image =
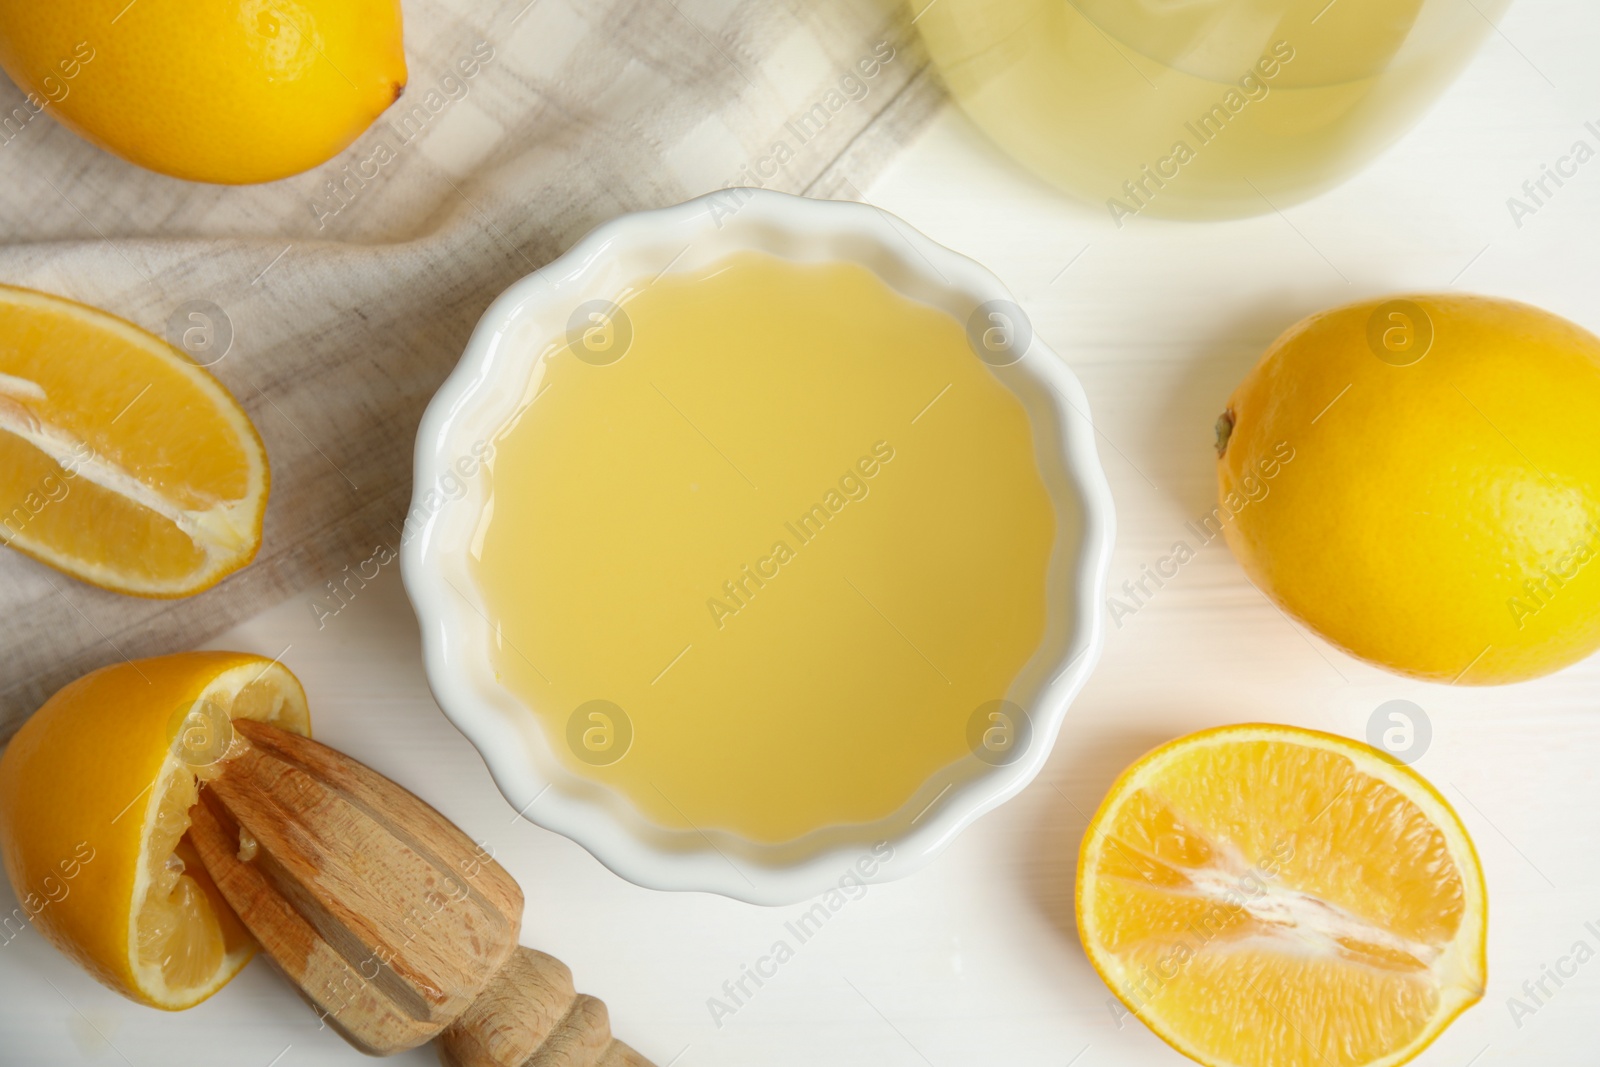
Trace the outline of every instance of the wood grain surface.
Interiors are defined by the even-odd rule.
[[[524,897],[517,883],[482,847],[409,791],[329,747],[272,726],[243,720],[234,723],[241,742],[202,789],[189,836],[220,890],[274,962],[328,1025],[365,1053],[382,1056],[416,1047],[444,1034],[440,1058],[453,1067],[648,1067],[648,1061],[611,1039],[607,1011],[599,999],[575,993],[569,969],[550,956],[517,947]]]

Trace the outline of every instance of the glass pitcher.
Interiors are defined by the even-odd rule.
[[[1198,218],[1255,215],[1302,200],[1341,182],[1400,136],[1458,73],[1511,0],[1488,0],[1479,8],[1469,0],[931,0],[908,0],[931,55],[959,104],[990,137],[1036,174],[1063,189],[1102,205],[1119,227],[1136,215]]]

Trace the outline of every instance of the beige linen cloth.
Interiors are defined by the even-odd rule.
[[[0,741],[67,680],[107,663],[188,648],[276,602],[342,576],[397,542],[409,499],[414,435],[422,410],[458,357],[478,317],[503,288],[561,253],[592,227],[625,211],[662,206],[732,184],[753,184],[829,198],[850,198],[938,106],[939,95],[899,0],[403,0],[410,83],[403,98],[346,152],[311,172],[269,185],[239,188],[196,185],[145,172],[94,148],[24,104],[23,94],[0,78],[0,281],[74,297],[165,335],[174,313],[202,301],[222,311],[214,326],[232,333],[231,348],[211,369],[244,405],[267,444],[273,480],[262,549],[254,564],[204,594],[178,602],[131,599],[80,584],[11,551],[0,550]],[[114,28],[95,47],[116,48]]]

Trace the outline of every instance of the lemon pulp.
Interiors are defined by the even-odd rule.
[[[248,743],[231,729],[231,719],[238,717],[274,722],[284,709],[285,694],[276,678],[262,678],[245,685],[236,695],[214,691],[201,698],[177,726],[155,812],[147,834],[142,858],[145,887],[141,901],[136,887],[135,938],[138,966],[169,989],[186,989],[198,986],[222,970],[226,956],[242,939],[238,923],[212,883],[192,845],[185,838],[202,783],[219,775],[228,760],[238,755]]]

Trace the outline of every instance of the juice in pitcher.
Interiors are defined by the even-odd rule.
[[[984,131],[1024,165],[1054,185],[1101,205],[1120,226],[1139,214],[1173,217],[1225,217],[1263,213],[1312,196],[1349,176],[1395,140],[1458,73],[1510,0],[1475,6],[1468,0],[939,0],[910,0],[929,51],[958,102]]]

